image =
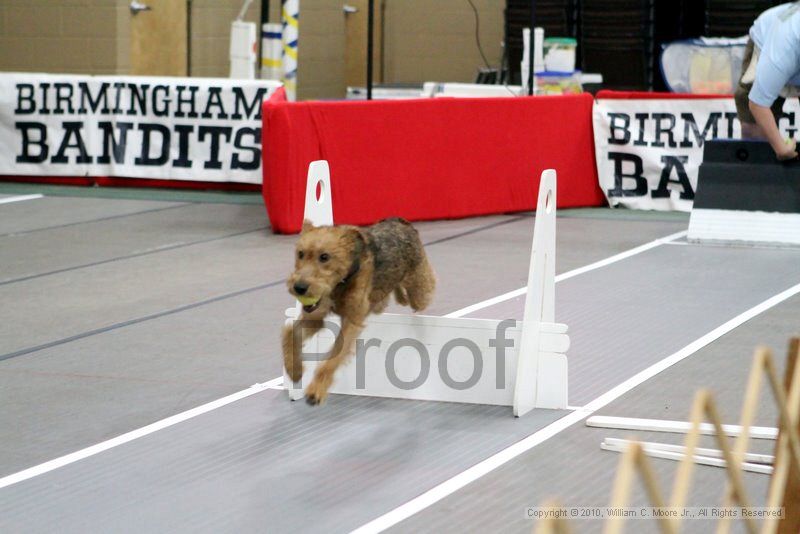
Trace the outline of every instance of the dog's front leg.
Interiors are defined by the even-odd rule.
[[[282,333],[282,348],[283,352],[284,366],[291,379],[295,382],[300,381],[303,374],[302,351],[304,342],[318,332],[323,326],[323,321],[320,319],[302,319],[293,321],[292,326],[284,326]]]
[[[313,381],[309,385],[305,394],[307,402],[312,405],[322,404],[327,397],[329,388],[333,380],[336,371],[340,365],[347,361],[352,352],[355,342],[364,326],[343,318],[341,329],[332,349],[329,358],[320,363],[316,370]]]

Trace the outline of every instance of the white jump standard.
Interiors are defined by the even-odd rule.
[[[523,321],[389,314],[371,315],[356,344],[356,354],[337,371],[330,393],[393,398],[513,406],[515,415],[520,417],[534,408],[566,409],[568,401],[566,352],[570,344],[567,325],[554,323],[556,191],[556,171],[547,169],[541,177]],[[326,161],[316,161],[309,166],[304,216],[316,226],[333,225],[333,214],[329,169]],[[317,355],[314,360],[324,359],[336,335],[335,324],[307,340],[303,349],[304,355]],[[303,389],[310,381],[317,363],[306,358],[303,379],[295,383],[284,373],[284,384],[292,400],[303,398]],[[291,325],[300,315],[300,304],[287,310],[287,325]]]
[[[699,171],[698,184],[688,231],[688,240],[694,243],[732,245],[764,245],[782,247],[800,247],[800,164],[776,161],[771,147],[766,142],[740,141],[710,141],[705,144],[704,159]]]

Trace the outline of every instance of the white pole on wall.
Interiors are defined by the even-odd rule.
[[[282,37],[283,49],[282,53],[283,71],[283,82],[285,87],[287,98],[292,101],[296,100],[297,82],[298,49],[299,27],[299,4],[300,0],[282,0]]]

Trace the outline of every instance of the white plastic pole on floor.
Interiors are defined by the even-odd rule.
[[[685,457],[686,447],[679,445],[674,445],[651,442],[640,442],[646,455],[652,457],[680,461]],[[743,470],[763,474],[772,474],[773,468],[774,456],[760,454],[746,453],[741,466]],[[721,450],[706,448],[696,448],[693,459],[696,464],[718,467],[727,467]],[[601,449],[614,452],[625,452],[633,442],[629,440],[613,438],[606,438],[601,444]]]
[[[300,0],[282,0],[282,51],[283,81],[286,93],[287,99],[291,101],[296,100],[297,90],[298,52],[299,30],[299,16]]]
[[[266,23],[262,25],[262,44],[261,79],[281,80],[282,76],[282,29],[281,24],[275,23]]]
[[[691,423],[684,421],[677,421],[607,416],[591,416],[586,421],[587,426],[612,429],[650,431],[687,434],[691,428]],[[749,430],[750,437],[757,439],[764,439],[773,440],[777,439],[778,429],[773,427],[766,427],[752,426]],[[731,437],[735,437],[741,434],[742,428],[738,425],[721,425],[726,435]],[[715,435],[715,430],[712,424],[702,423],[700,427],[700,433],[706,435]]]

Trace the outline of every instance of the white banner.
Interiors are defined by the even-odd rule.
[[[273,81],[196,78],[30,74],[26,73],[0,73],[0,174],[40,176],[98,176],[226,182],[261,183],[261,103],[282,84]]]
[[[619,205],[636,209],[690,211],[696,190],[699,166],[702,162],[704,141],[714,139],[739,139],[741,131],[733,98],[688,99],[597,99],[594,106],[593,117],[596,160],[600,185],[610,205]],[[784,110],[789,115],[779,122],[784,135],[796,136],[800,108],[797,99],[788,100]]]

